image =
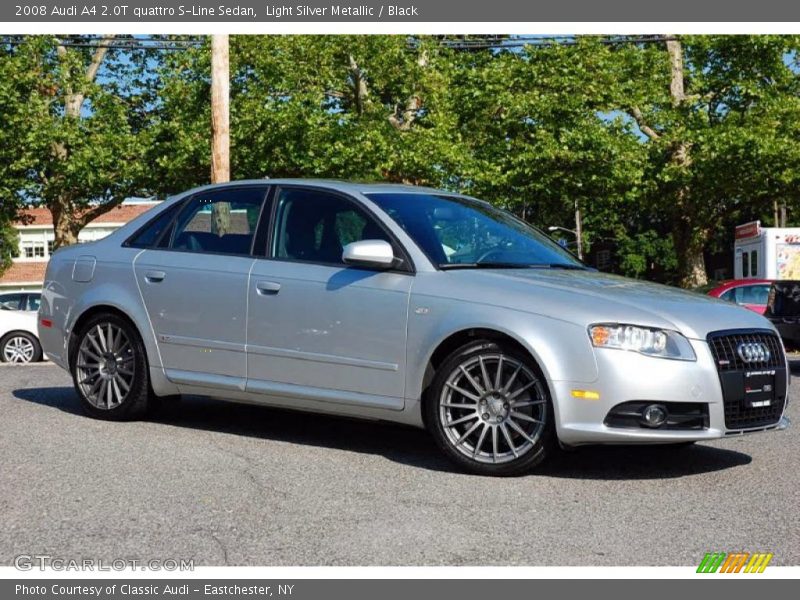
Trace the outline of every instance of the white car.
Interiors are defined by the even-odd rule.
[[[14,310],[0,310],[0,362],[22,363],[39,362],[42,358],[42,351],[37,332],[37,312]]]

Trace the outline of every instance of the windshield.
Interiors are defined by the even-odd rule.
[[[366,195],[392,217],[439,268],[470,268],[491,267],[520,268],[524,267],[585,268],[578,260],[544,234],[509,214],[481,202],[458,197],[420,193],[376,193]]]

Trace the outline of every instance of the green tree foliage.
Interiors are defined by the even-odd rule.
[[[794,36],[690,36],[643,48],[633,45],[606,52],[618,75],[617,106],[632,117],[646,139],[648,192],[641,197],[642,211],[667,225],[677,258],[676,282],[688,288],[706,283],[704,253],[714,239],[729,238],[734,222],[765,213],[774,200],[796,206],[798,186],[798,82],[796,59],[798,38]]]
[[[403,36],[244,36],[231,38],[231,88],[232,174],[233,178],[277,176],[329,177],[400,181],[441,184],[458,173],[464,161],[464,150],[457,128],[457,110],[452,104],[449,81],[452,64],[449,52],[430,40],[412,49]],[[159,167],[157,177],[173,191],[208,180],[209,58],[207,47],[168,57],[163,73],[162,106],[153,162]]]
[[[530,47],[521,53],[508,51],[480,56],[467,55],[468,67],[460,70],[462,79],[456,80],[453,92],[461,108],[461,127],[471,146],[470,153],[476,164],[467,186],[470,192],[497,202],[538,226],[557,225],[573,228],[575,207],[581,209],[585,231],[584,242],[587,246],[613,239],[620,243],[635,234],[646,163],[641,144],[630,122],[614,111],[614,81],[603,46],[587,39],[575,47]]]
[[[3,119],[0,136],[0,198],[8,213],[30,203],[42,204],[52,211],[55,227],[55,247],[75,242],[79,231],[89,222],[117,205],[127,197],[141,192],[143,177],[147,170],[143,149],[149,146],[148,111],[152,100],[147,94],[146,55],[141,51],[108,49],[109,37],[94,48],[72,47],[48,36],[31,36],[21,45],[0,46],[0,114]]]
[[[12,260],[16,254],[19,242],[19,238],[16,230],[10,220],[0,221],[0,275],[11,266]]]
[[[734,224],[771,215],[774,202],[787,205],[792,216],[799,208],[800,143],[797,36],[681,36],[644,42],[630,38],[578,38],[575,44],[456,49],[436,37],[378,36],[232,36],[231,41],[231,85],[232,177],[326,177],[403,182],[444,187],[485,198],[539,226],[558,225],[573,229],[576,207],[582,215],[585,247],[612,250],[614,271],[693,287],[706,281],[705,258],[711,251],[729,252]],[[208,45],[149,57],[142,51],[111,51],[102,59],[101,78],[85,77],[95,58],[91,50],[59,52],[53,39],[41,38],[0,56],[0,194],[18,203],[35,197],[62,214],[77,215],[72,231],[86,215],[137,191],[167,195],[209,181],[210,61]],[[69,117],[70,95],[83,94],[83,109]]]
[[[582,39],[574,46],[530,47],[524,52],[503,52],[474,59],[455,93],[463,96],[462,106],[483,176],[475,178],[476,193],[502,203],[537,224],[553,223],[570,227],[575,202],[582,208],[587,244],[613,242],[618,270],[629,275],[654,277],[692,287],[705,283],[704,250],[728,250],[719,240],[730,242],[734,223],[768,214],[774,200],[797,207],[800,106],[798,102],[797,38],[777,36],[694,36],[651,43],[600,44],[597,39]]]

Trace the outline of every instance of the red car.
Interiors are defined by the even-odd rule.
[[[727,281],[708,292],[708,295],[732,302],[749,309],[760,314],[764,314],[766,310],[769,292],[772,281],[763,279],[744,279]]]

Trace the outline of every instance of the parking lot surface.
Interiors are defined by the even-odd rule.
[[[707,551],[773,551],[773,564],[800,565],[800,529],[797,522],[800,482],[798,384],[795,378],[789,412],[796,425],[785,431],[723,440],[682,449],[659,447],[588,447],[560,455],[538,474],[509,479],[495,479],[457,473],[423,430],[190,398],[169,406],[148,421],[112,424],[83,416],[68,375],[51,364],[0,367],[0,564],[9,565],[19,554],[45,554],[65,558],[193,559],[198,565],[697,565]]]

